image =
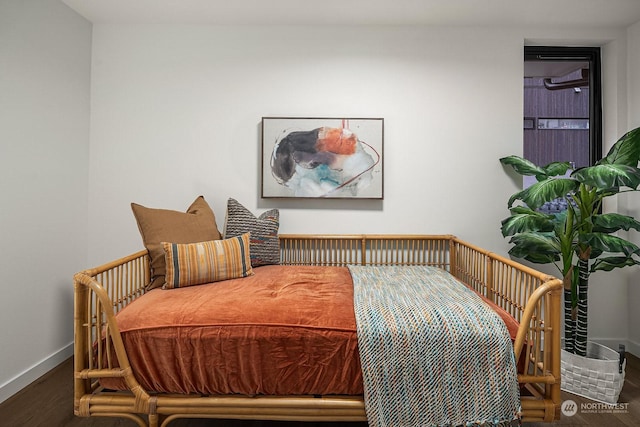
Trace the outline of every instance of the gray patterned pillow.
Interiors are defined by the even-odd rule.
[[[250,233],[250,255],[252,267],[264,265],[276,264],[280,264],[280,252],[278,236],[279,222],[279,213],[278,209],[273,209],[265,212],[257,217],[236,200],[232,198],[228,199],[225,225],[224,230],[224,238],[236,237],[248,232]]]

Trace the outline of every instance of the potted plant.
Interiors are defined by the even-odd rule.
[[[585,395],[580,384],[581,390],[577,391],[570,388],[575,379],[565,375],[565,370],[574,368],[565,366],[565,360],[595,359],[601,356],[598,350],[588,351],[597,344],[588,342],[587,332],[588,318],[588,289],[590,273],[597,271],[609,271],[618,268],[640,264],[640,249],[637,245],[614,233],[621,231],[640,230],[640,222],[634,218],[616,213],[602,212],[603,199],[625,192],[640,190],[640,127],[627,133],[616,142],[605,157],[592,166],[572,170],[570,162],[553,162],[545,166],[538,166],[523,158],[516,156],[500,158],[501,163],[512,168],[517,174],[536,177],[536,183],[510,196],[508,204],[511,215],[502,221],[501,231],[504,237],[510,237],[511,248],[508,252],[513,256],[535,263],[552,264],[557,267],[564,281],[564,318],[563,389]],[[553,213],[546,213],[540,209],[544,204],[562,199],[567,209]],[[617,402],[618,389],[614,396],[593,398],[610,403]],[[619,364],[623,382],[624,374],[621,356]]]

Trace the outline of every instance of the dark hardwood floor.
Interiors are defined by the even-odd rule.
[[[98,417],[84,418],[73,416],[73,373],[72,360],[69,359],[0,405],[0,426],[5,427],[68,427],[134,427],[135,423],[127,419]],[[564,416],[552,425],[570,427],[584,426],[593,427],[640,427],[640,359],[630,355],[627,365],[625,385],[618,401],[624,405],[616,414],[601,410],[589,411],[578,409],[578,413],[571,417]],[[291,427],[300,425],[306,427],[366,427],[367,423],[313,423],[223,420],[191,419],[171,422],[170,427]],[[591,401],[563,392],[563,400],[573,399],[578,405],[592,403]],[[523,423],[523,427],[546,427],[549,423]]]

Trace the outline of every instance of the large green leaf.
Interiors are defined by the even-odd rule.
[[[514,245],[509,251],[510,255],[536,263],[545,264],[560,260],[560,247],[558,242],[554,235],[550,233],[544,233],[529,232],[516,235],[511,238],[510,243]]]
[[[503,165],[510,165],[515,171],[521,175],[530,176],[535,176],[538,181],[542,181],[548,178],[563,175],[571,168],[571,164],[568,162],[552,162],[543,167],[539,167],[532,162],[521,157],[512,155],[507,157],[501,158],[500,161]]]
[[[595,259],[601,256],[604,252],[604,251],[600,249],[596,249],[592,248],[591,251],[589,259]],[[579,256],[578,253],[577,255]]]
[[[574,179],[589,186],[604,190],[621,187],[627,187],[637,189],[640,184],[640,171],[637,167],[620,164],[601,164],[580,169],[573,172],[571,176]]]
[[[621,268],[627,266],[640,265],[640,261],[630,257],[620,256],[616,257],[609,257],[597,259],[592,265],[590,269],[591,272],[598,271],[610,271],[616,268]]]
[[[576,180],[567,178],[560,178],[554,179],[550,178],[536,183],[512,196],[509,201],[508,206],[511,207],[516,200],[520,200],[532,209],[536,209],[542,206],[544,203],[552,201],[558,198],[564,197],[568,194],[576,190],[579,184]]]
[[[548,177],[560,176],[565,175],[567,171],[571,169],[572,165],[568,162],[552,162],[547,165],[543,167],[545,172]]]
[[[611,164],[615,164],[633,166],[637,166],[640,159],[640,128],[636,128],[623,135],[612,147],[606,156],[597,163],[602,165]]]
[[[512,215],[502,221],[501,231],[504,237],[513,235],[524,232],[538,231],[545,232],[549,232],[554,230],[554,216],[531,210],[530,208],[520,206],[511,208]]]
[[[615,213],[607,213],[600,215],[594,215],[593,218],[594,231],[598,232],[606,233],[610,234],[620,230],[630,231],[628,230],[633,229],[640,231],[640,222],[631,217]]]
[[[545,175],[545,170],[537,166],[530,161],[518,156],[513,155],[507,157],[501,158],[500,161],[503,165],[508,165],[512,167],[515,171],[521,175],[532,176]]]
[[[635,244],[617,236],[609,235],[605,233],[599,233],[596,232],[592,233],[586,233],[580,236],[581,237],[580,241],[589,245],[595,249],[603,252],[614,253],[623,253],[627,256],[630,256],[634,254],[640,254],[640,248]]]

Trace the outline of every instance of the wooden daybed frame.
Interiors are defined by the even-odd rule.
[[[149,256],[144,250],[104,265],[77,273],[74,277],[75,307],[74,413],[79,416],[104,416],[129,418],[140,426],[165,426],[177,418],[203,418],[320,421],[366,421],[363,396],[260,396],[254,397],[156,394],[142,389],[132,371],[115,318],[117,312],[144,293],[150,279]],[[521,386],[522,421],[552,421],[559,418],[560,396],[560,316],[562,281],[463,241],[451,235],[280,235],[281,264],[343,266],[350,264],[377,265],[431,265],[446,269],[456,277],[506,310],[520,322],[514,346],[517,361],[523,352],[528,363],[519,369],[518,380]],[[100,387],[99,378],[123,377],[130,391],[108,392]],[[104,354],[117,354],[117,364],[112,359],[102,363]],[[97,338],[106,333],[105,345]]]

